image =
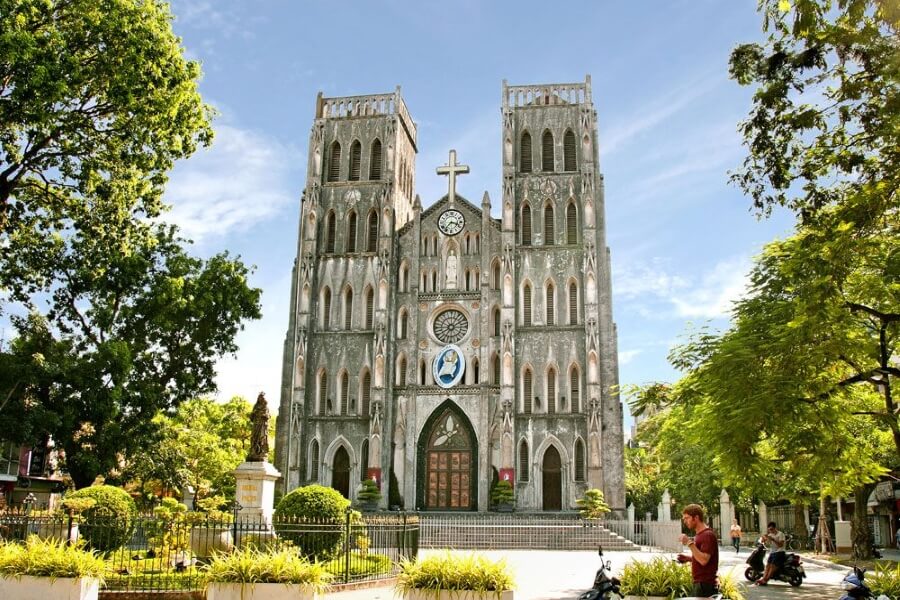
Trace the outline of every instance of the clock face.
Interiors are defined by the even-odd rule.
[[[465,223],[464,215],[456,209],[451,209],[443,212],[438,219],[438,224],[440,231],[446,235],[451,236],[455,235],[461,231]]]

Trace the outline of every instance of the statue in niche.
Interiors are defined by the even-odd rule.
[[[375,357],[383,356],[385,351],[385,326],[383,322],[379,322],[376,327],[375,352]]]
[[[595,243],[591,240],[587,240],[585,243],[585,272],[587,273],[595,271],[596,267],[595,260],[596,262]]]
[[[297,346],[297,356],[300,358],[304,358],[306,353],[307,341],[307,331],[305,327],[301,327],[298,329]]]
[[[263,462],[267,460],[269,450],[268,443],[268,437],[269,413],[264,393],[260,392],[251,413],[250,418],[252,426],[250,444],[250,448],[246,460],[249,462]]]
[[[512,352],[512,333],[513,327],[511,321],[507,319],[503,324],[502,338],[501,341],[503,352]]]
[[[598,347],[599,343],[598,337],[597,322],[595,318],[592,317],[588,319],[588,335],[589,349],[594,351],[598,351]]]
[[[504,269],[504,273],[512,273],[513,269],[513,251],[512,244],[506,243],[504,246],[503,263]]]
[[[448,254],[446,268],[446,283],[445,285],[446,289],[457,289],[458,267],[458,258],[454,249],[451,249]]]
[[[301,284],[307,283],[311,280],[312,276],[313,261],[311,253],[306,253],[303,258],[301,262]]]
[[[593,179],[591,173],[584,173],[582,176],[582,194],[583,198],[587,198],[593,195]]]
[[[506,200],[511,200],[514,195],[514,184],[512,176],[506,176],[504,182],[504,196]]]

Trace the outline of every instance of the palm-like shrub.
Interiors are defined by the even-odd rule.
[[[438,590],[470,590],[478,592],[501,592],[513,589],[514,585],[513,578],[505,561],[493,561],[476,553],[464,555],[454,555],[450,551],[414,561],[402,560],[396,586],[398,590],[405,593],[415,589]]]
[[[130,540],[134,529],[135,516],[137,511],[135,503],[131,496],[121,488],[105,485],[99,485],[81,489],[67,495],[67,499],[93,499],[94,504],[81,511],[81,519],[80,534],[91,548],[103,552],[110,552],[120,547]]]
[[[351,503],[334,489],[318,485],[309,485],[295,489],[282,498],[274,512],[274,526],[279,537],[293,542],[300,550],[304,556],[318,560],[330,558],[343,542],[345,514]]]
[[[106,567],[104,561],[98,556],[75,545],[69,545],[60,540],[43,540],[35,536],[29,536],[24,545],[13,542],[0,542],[0,578],[27,576],[59,578],[69,578],[92,577],[102,581]]]
[[[321,593],[333,577],[322,564],[312,562],[299,556],[292,549],[284,549],[274,552],[261,552],[255,549],[249,548],[225,554],[217,554],[211,563],[205,567],[205,578],[208,583],[240,583],[244,584],[269,583],[295,584],[307,587]]]
[[[603,494],[601,490],[592,488],[587,490],[582,498],[577,499],[576,502],[579,508],[579,512],[583,519],[598,519],[603,517],[606,513],[610,512],[610,508],[605,501]]]

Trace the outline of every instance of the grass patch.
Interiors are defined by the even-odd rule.
[[[392,570],[393,564],[389,557],[385,555],[370,552],[363,556],[357,550],[351,553],[349,569],[349,574],[351,578],[360,578],[372,575],[388,573]],[[343,556],[323,563],[324,568],[330,573],[339,577],[343,577],[346,566],[346,560]]]

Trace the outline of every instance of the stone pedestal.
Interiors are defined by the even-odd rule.
[[[263,519],[267,523],[271,522],[274,506],[275,481],[281,477],[281,473],[272,465],[267,462],[243,462],[234,471],[236,482],[236,500],[241,506],[239,517]]]

